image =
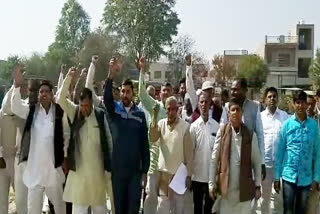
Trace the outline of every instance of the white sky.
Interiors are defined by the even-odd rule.
[[[198,50],[206,54],[206,56],[211,58],[214,54],[221,53],[226,49],[247,49],[252,52],[256,50],[260,44],[264,42],[265,35],[278,35],[282,34],[287,35],[290,29],[294,27],[298,20],[303,19],[308,23],[315,23],[315,48],[320,47],[320,15],[319,11],[320,5],[320,0],[177,0],[176,9],[181,20],[179,27],[179,34],[188,34],[194,38],[196,42]],[[59,19],[61,10],[66,0],[1,0],[0,13],[0,59],[4,59],[11,55],[16,54],[29,56],[33,52],[38,52],[42,53],[46,52],[48,46],[54,41],[55,33],[55,29]],[[99,26],[106,0],[78,0],[91,18],[91,30]]]

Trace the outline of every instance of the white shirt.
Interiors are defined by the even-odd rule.
[[[194,154],[192,180],[194,181],[208,183],[209,179],[209,168],[211,156],[216,135],[219,128],[219,123],[213,119],[209,117],[209,120],[205,123],[201,116],[195,121],[195,122],[191,124],[190,129],[190,133],[192,141]]]
[[[65,178],[61,167],[55,168],[54,163],[54,125],[55,105],[51,103],[50,111],[49,109],[48,115],[45,110],[41,105],[35,112],[33,121],[31,129],[31,134],[30,147],[28,159],[23,177],[23,181],[28,188],[34,188],[35,186],[50,187],[64,184]],[[29,106],[21,105],[21,101],[20,88],[15,88],[12,97],[12,112],[23,119],[27,119],[29,112]]]
[[[286,120],[290,117],[289,116],[286,112],[281,110],[277,108],[273,116],[267,107],[262,113],[261,111],[261,117],[263,126],[263,130],[265,147],[265,161],[266,167],[273,167],[275,143],[281,128],[285,120]]]

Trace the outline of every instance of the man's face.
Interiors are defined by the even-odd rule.
[[[176,119],[178,116],[178,107],[177,103],[173,102],[171,102],[167,104],[166,107],[166,111],[168,119],[169,124],[170,123],[173,123]]]
[[[52,102],[53,100],[53,93],[50,89],[50,87],[46,85],[42,85],[39,90],[39,100],[42,105],[48,104]]]
[[[32,105],[37,103],[38,99],[38,92],[37,83],[36,85],[35,80],[31,80],[29,81],[28,82],[28,93],[29,103]]]
[[[296,100],[294,103],[294,105],[295,113],[301,115],[306,113],[306,110],[308,106],[306,101],[302,100]]]
[[[179,88],[179,92],[180,96],[184,97],[186,93],[186,84],[185,83],[181,83]]]
[[[168,97],[172,96],[172,87],[168,86],[162,86],[161,89],[160,97],[162,102],[165,102]]]
[[[122,85],[121,92],[121,96],[120,94],[121,100],[123,103],[125,107],[129,107],[132,101],[133,95],[133,91],[130,85]]]
[[[316,103],[316,100],[314,98],[308,97],[307,100],[307,109],[306,111],[308,116],[313,117]]]
[[[240,126],[242,118],[242,110],[240,106],[238,105],[232,105],[229,110],[228,115],[229,120],[231,123],[232,124],[237,126],[238,127]]]
[[[151,97],[155,99],[155,90],[152,86],[151,88],[148,88],[148,93]]]
[[[246,90],[241,88],[241,85],[239,81],[235,81],[232,83],[231,90],[231,96],[235,98],[240,99],[245,98],[246,94]]]
[[[208,94],[206,93],[204,93],[200,95],[199,99],[199,103],[200,111],[202,116],[207,116],[208,114],[211,102],[211,100]]]
[[[278,103],[278,97],[276,93],[272,91],[269,91],[267,94],[266,98],[265,99],[266,106],[269,108],[276,108]]]
[[[86,98],[82,100],[81,100],[79,104],[80,106],[80,110],[81,114],[85,117],[87,117],[91,114],[92,110],[92,100],[91,100],[87,98]]]

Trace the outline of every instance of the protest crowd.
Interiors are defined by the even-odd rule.
[[[110,61],[103,85],[95,84],[95,73],[98,60],[107,60],[94,55],[88,69],[68,68],[62,66],[56,89],[48,80],[28,79],[26,95],[22,87],[24,82],[23,65],[18,65],[13,72],[13,85],[5,95],[0,112],[0,214],[8,214],[9,188],[13,187],[17,214],[41,214],[46,200],[51,214],[107,214],[170,214],[246,214],[260,212],[264,214],[274,213],[319,214],[320,191],[320,149],[319,138],[320,90],[312,96],[301,90],[294,91],[292,98],[294,112],[287,112],[279,109],[280,95],[277,88],[271,87],[265,88],[261,102],[247,98],[248,84],[245,78],[237,78],[233,80],[230,88],[225,88],[221,94],[217,94],[213,82],[204,81],[201,88],[196,88],[192,76],[192,60],[190,55],[185,57],[185,76],[176,87],[168,82],[162,83],[159,95],[156,99],[155,87],[148,84],[145,78],[147,66],[144,58],[136,59],[140,74],[137,94],[135,94],[133,81],[125,78],[120,86],[115,84],[115,80],[122,71],[122,61],[114,56]]]

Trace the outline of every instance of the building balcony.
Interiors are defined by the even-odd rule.
[[[281,35],[279,36],[265,36],[265,43],[268,44],[292,44],[296,45],[298,40],[296,36],[287,36]]]

